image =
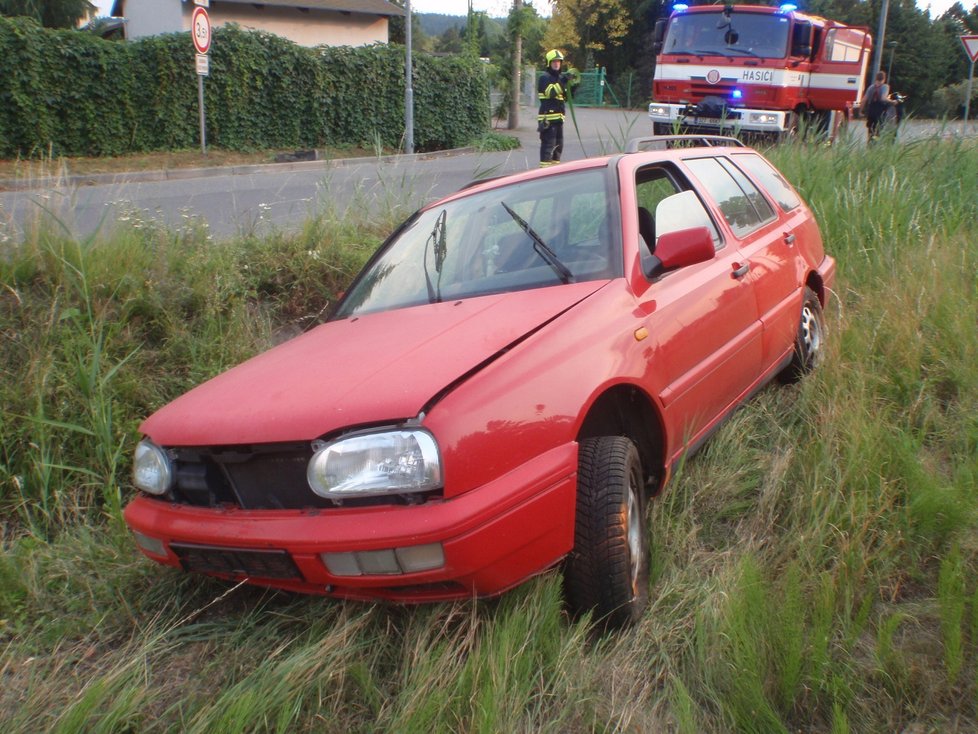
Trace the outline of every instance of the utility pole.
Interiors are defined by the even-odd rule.
[[[412,52],[412,23],[411,4],[410,0],[406,0],[405,6],[406,14],[405,36],[406,48],[406,78],[405,101],[405,153],[414,154],[414,129]]]
[[[522,0],[513,0],[513,15],[516,25],[514,39],[511,84],[511,100],[507,126],[509,130],[517,129],[519,124],[519,114],[521,91],[522,51],[522,11],[523,5]]]
[[[877,37],[874,47],[872,68],[871,75],[871,83],[875,80],[876,74],[880,71],[882,62],[882,54],[888,14],[889,4],[889,0],[883,0],[879,21]]]

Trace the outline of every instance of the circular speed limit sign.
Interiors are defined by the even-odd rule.
[[[208,52],[211,40],[211,31],[208,13],[205,8],[198,6],[194,8],[192,19],[192,26],[191,30],[193,41],[196,51],[200,54],[207,54]]]

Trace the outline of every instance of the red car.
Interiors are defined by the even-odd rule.
[[[823,348],[823,307],[834,278],[834,260],[826,255],[813,214],[779,172],[758,153],[730,139],[674,137],[647,151],[648,141],[634,141],[628,152],[477,183],[416,213],[390,236],[350,287],[328,322],[199,386],[146,419],[135,455],[134,482],[140,492],[124,513],[141,550],[154,561],[187,570],[283,589],[349,598],[420,602],[496,595],[551,567],[561,564],[569,606],[620,626],[640,616],[648,596],[645,501],[667,483],[676,463],[703,443],[723,420],[773,377],[795,379],[818,363]]]

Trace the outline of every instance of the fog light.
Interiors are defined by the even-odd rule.
[[[399,548],[395,551],[398,562],[403,572],[410,573],[430,570],[443,567],[445,562],[443,549],[441,543]]]
[[[320,558],[330,573],[335,576],[391,575],[422,572],[445,566],[444,550],[440,542],[424,545],[369,551],[330,553],[320,553]]]
[[[165,546],[162,540],[145,535],[139,532],[134,532],[135,541],[140,548],[151,554],[164,557],[167,555]]]
[[[363,574],[397,574],[401,573],[394,551],[392,550],[369,551],[362,551],[356,553],[357,562]]]

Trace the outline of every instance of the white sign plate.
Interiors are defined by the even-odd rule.
[[[968,55],[973,63],[978,61],[978,35],[962,35],[960,38]]]
[[[209,58],[207,54],[196,54],[196,73],[201,76],[209,76]]]

